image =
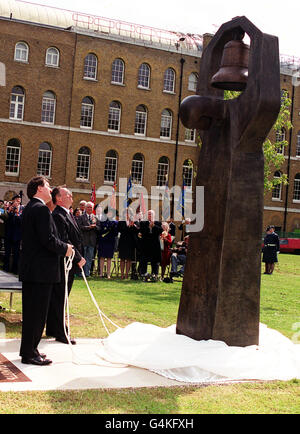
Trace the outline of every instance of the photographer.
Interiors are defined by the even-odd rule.
[[[171,278],[175,276],[183,276],[185,267],[186,260],[186,256],[188,247],[189,236],[185,236],[184,241],[177,242],[175,247],[171,249],[172,253],[171,258],[171,269],[170,276]],[[181,269],[177,273],[177,268],[180,264],[181,265]]]

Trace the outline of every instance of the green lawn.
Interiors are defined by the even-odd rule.
[[[241,413],[300,413],[300,379],[287,382],[265,382],[216,386],[197,387],[193,386],[188,387],[182,386],[167,388],[115,390],[100,390],[53,392],[12,392],[0,393],[0,413],[90,413],[117,414],[126,413],[151,414],[155,413],[166,414]],[[176,322],[181,286],[180,281],[171,284],[161,283],[145,283],[134,281],[124,281],[114,278],[110,281],[105,279],[91,278],[88,283],[102,311],[119,326],[124,326],[134,321],[139,321],[165,327]],[[290,339],[295,338],[295,324],[300,321],[300,302],[299,298],[300,278],[300,256],[281,254],[273,276],[262,274],[261,289],[261,322],[279,331]],[[106,337],[106,332],[102,324],[95,306],[82,279],[77,279],[73,287],[70,298],[70,307],[71,333],[73,337]],[[20,337],[21,296],[14,294],[14,305],[15,313],[1,313],[0,321],[5,323],[7,338]],[[8,307],[9,295],[0,294],[0,305]],[[110,325],[110,332],[115,329]]]

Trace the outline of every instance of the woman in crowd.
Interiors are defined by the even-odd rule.
[[[161,277],[163,280],[165,273],[165,271],[167,267],[170,263],[171,252],[172,238],[170,233],[169,232],[169,224],[166,222],[162,222],[162,227],[163,231],[160,235],[161,248],[162,252],[161,259]]]
[[[107,259],[107,278],[110,279],[111,275],[111,261],[113,257],[115,249],[116,239],[118,232],[118,221],[112,219],[112,215],[110,211],[107,214],[107,220],[100,221],[99,224],[100,229],[99,232],[98,253],[99,263],[99,276],[103,278],[103,271],[104,267],[105,259]]]

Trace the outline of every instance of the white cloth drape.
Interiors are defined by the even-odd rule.
[[[259,346],[238,347],[230,346],[220,341],[209,340],[197,341],[185,336],[176,334],[175,325],[166,328],[162,328],[149,324],[135,322],[114,332],[106,339],[102,340],[97,356],[112,363],[120,363],[146,369],[171,379],[179,381],[196,383],[235,380],[287,380],[300,377],[300,345],[293,342],[275,330],[271,329],[260,323],[259,338]]]

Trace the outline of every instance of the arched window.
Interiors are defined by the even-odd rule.
[[[286,136],[286,132],[284,128],[283,127],[280,131],[276,131],[276,145],[277,153],[280,154],[284,154],[284,149],[285,147],[283,142],[285,142]]]
[[[175,87],[175,71],[171,68],[169,68],[165,71],[164,76],[164,82],[163,89],[165,92],[169,92],[174,93]]]
[[[300,201],[300,173],[297,173],[294,180],[294,185],[293,200],[296,201]]]
[[[5,174],[7,175],[11,175],[18,176],[19,174],[20,163],[21,145],[19,140],[15,138],[13,138],[8,141],[7,146],[6,153],[6,157]]]
[[[190,189],[192,188],[193,174],[193,163],[190,159],[186,159],[183,164],[183,177],[185,184],[186,187]]]
[[[277,179],[281,177],[281,173],[280,171],[276,171],[274,174],[274,185],[272,191],[272,200],[280,200],[281,198],[281,196],[282,184],[278,182],[277,184],[276,181],[276,177]]]
[[[88,147],[81,147],[78,152],[77,162],[76,179],[79,180],[83,180],[88,181],[89,179],[90,165],[90,151]]]
[[[136,153],[133,157],[131,171],[132,182],[135,184],[142,185],[143,177],[144,162],[144,158],[142,154],[140,153]]]
[[[38,156],[37,175],[42,175],[50,178],[51,172],[52,153],[52,149],[50,144],[46,142],[44,142],[40,144],[39,149]]]
[[[163,186],[165,185],[167,180],[168,180],[169,166],[169,161],[167,157],[164,156],[159,159],[157,173],[157,186]]]
[[[134,132],[138,135],[144,135],[146,134],[147,114],[147,110],[145,106],[143,105],[139,105],[136,109],[135,128]]]
[[[85,57],[84,62],[84,77],[85,79],[89,79],[96,80],[97,76],[97,65],[98,61],[97,60],[97,56],[94,54],[90,53]]]
[[[166,138],[170,139],[171,138],[172,120],[172,113],[170,110],[166,109],[164,109],[161,116],[161,120],[160,137],[162,138]]]
[[[108,126],[108,130],[110,131],[119,132],[120,130],[121,107],[121,104],[117,101],[112,101],[109,106]]]
[[[54,93],[50,91],[48,91],[44,93],[42,101],[42,103],[41,122],[44,123],[54,124],[55,114],[56,101],[56,97]]]
[[[23,120],[24,109],[24,105],[25,93],[23,88],[19,86],[14,86],[11,93],[10,108],[9,118],[11,119],[18,120]]]
[[[299,157],[300,157],[300,129],[297,134],[297,138],[296,151],[296,156]]]
[[[142,88],[149,89],[150,81],[150,68],[148,64],[144,63],[140,65],[138,72],[138,87]]]
[[[197,88],[198,75],[196,73],[192,73],[189,75],[188,84],[188,90],[195,92]]]
[[[104,177],[104,181],[112,183],[116,181],[117,173],[117,163],[118,159],[116,151],[112,150],[111,150],[106,153],[105,162]]]
[[[111,82],[115,84],[123,84],[124,82],[124,62],[120,59],[115,59],[113,63],[112,64],[112,71]]]
[[[92,128],[93,124],[94,104],[94,100],[90,97],[84,97],[82,101],[81,108],[81,112],[80,127],[85,128]]]
[[[49,47],[46,52],[46,58],[45,62],[46,66],[50,66],[57,67],[59,66],[59,51],[57,48],[53,47]]]
[[[23,62],[28,62],[29,49],[28,45],[24,42],[17,42],[15,46],[14,60],[16,61]]]

